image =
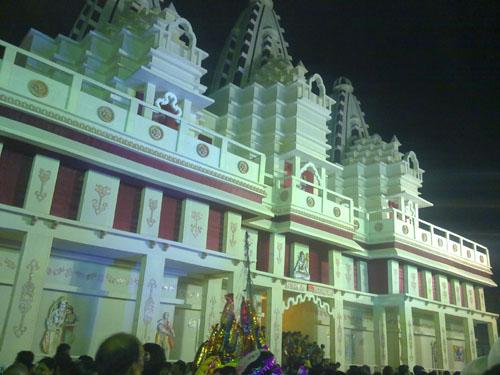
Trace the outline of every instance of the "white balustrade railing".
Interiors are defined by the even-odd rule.
[[[177,153],[198,163],[206,164],[255,183],[264,184],[266,155],[208,129],[197,125],[161,108],[134,97],[35,54],[7,43],[0,41],[0,89],[42,104],[47,107],[66,112],[71,115],[93,123],[109,131],[123,133],[131,138],[146,142],[161,149]],[[36,96],[31,90],[34,81],[46,92]]]
[[[407,214],[395,208],[390,208],[379,211],[368,212],[368,220],[375,232],[385,233],[384,226],[391,229],[392,232],[432,247],[441,253],[449,254],[485,266],[490,266],[489,253],[487,248],[475,242],[464,237],[428,222]]]

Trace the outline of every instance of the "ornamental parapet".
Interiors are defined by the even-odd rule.
[[[202,173],[208,169],[215,173],[216,177],[264,196],[265,155],[208,129],[186,121],[180,109],[177,105],[175,95],[165,96],[168,105],[180,110],[171,112],[164,110],[161,103],[153,105],[62,66],[30,52],[0,41],[0,101],[8,106],[48,118],[75,130],[136,151],[165,159],[177,164],[175,155],[179,156],[183,168],[193,168]]]

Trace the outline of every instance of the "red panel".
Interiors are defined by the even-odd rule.
[[[159,237],[170,240],[177,241],[179,237],[179,233],[181,208],[181,201],[175,198],[170,197],[164,194],[163,197],[160,218]]]
[[[285,267],[284,271],[284,275],[289,277],[290,275],[290,267],[291,247],[291,243],[287,240],[285,243],[285,258],[284,267]]]
[[[368,267],[369,290],[371,293],[382,294],[388,294],[388,268],[386,259],[378,259],[370,261],[369,260]]]
[[[260,271],[268,272],[269,268],[269,261],[270,239],[270,233],[263,231],[259,231],[258,239],[257,258],[257,263],[256,268]]]
[[[400,263],[399,266],[399,291],[401,294],[405,293],[405,278],[404,269],[404,265]]]
[[[83,183],[84,173],[83,171],[61,164],[59,168],[52,204],[50,213],[52,215],[74,220],[75,220],[77,216]]]
[[[320,260],[319,255],[317,249],[311,248],[309,250],[309,262],[310,280],[315,282],[319,282],[321,281],[320,268]]]
[[[433,300],[437,300],[437,290],[436,275],[432,275],[432,287],[433,297],[432,295]]]
[[[32,164],[32,157],[24,154],[16,150],[12,150],[4,146],[0,156],[0,203],[20,207],[24,206],[23,205]]]
[[[465,285],[460,285],[461,304],[462,307],[466,307],[467,303],[465,297]]]
[[[220,251],[222,250],[222,242],[224,222],[224,211],[220,210],[210,206],[209,212],[208,227],[206,248],[211,250]]]
[[[456,304],[456,301],[453,301],[452,294],[452,285],[450,280],[448,280],[448,290],[449,302],[452,303]]]
[[[116,208],[115,213],[113,228],[131,232],[136,232],[137,228],[138,218],[140,206],[141,194],[141,187],[120,182]]]
[[[313,172],[307,170],[302,173],[302,179],[303,179],[311,183],[315,182],[314,181],[314,176]],[[309,193],[313,193],[313,187],[309,185],[304,185],[304,190]]]
[[[320,254],[321,279],[320,281],[325,284],[329,284],[329,267],[328,256],[328,252],[324,251],[321,251]]]
[[[285,162],[284,167],[284,171],[286,176],[291,176],[293,167],[291,163],[287,162]],[[292,180],[290,179],[285,179],[284,182],[283,187],[286,188],[290,187],[292,182]]]
[[[355,260],[353,262],[353,270],[354,286],[354,290],[360,291],[359,281],[358,268],[357,266],[359,261]]]
[[[424,297],[425,293],[424,294],[423,281],[423,274],[421,270],[418,270],[418,289],[419,295],[420,297]]]

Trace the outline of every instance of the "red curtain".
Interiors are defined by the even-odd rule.
[[[139,213],[141,196],[141,188],[138,186],[130,185],[120,181],[120,184],[115,212],[113,228],[131,232],[136,232],[137,230],[138,217]]]
[[[170,240],[177,241],[179,237],[179,233],[181,210],[181,200],[167,196],[168,195],[164,194],[162,201],[159,232],[159,237]]]
[[[206,247],[211,250],[220,251],[222,250],[222,245],[224,222],[224,211],[220,210],[210,206],[209,212],[208,227],[207,238],[207,242]]]
[[[69,219],[75,220],[77,216],[80,201],[84,175],[83,171],[72,167],[60,164],[51,208],[51,215],[57,216]]]
[[[257,260],[256,268],[260,271],[268,272],[269,268],[269,261],[270,239],[270,233],[263,231],[259,231],[258,236]]]
[[[19,207],[23,207],[28,182],[32,164],[32,157],[15,150],[10,149],[4,146],[0,156],[0,203]]]

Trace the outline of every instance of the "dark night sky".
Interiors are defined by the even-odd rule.
[[[500,285],[500,161],[499,154],[500,138],[498,128],[500,115],[499,94],[500,81],[499,4],[494,1],[445,1],[275,0],[275,6],[282,22],[294,61],[302,60],[311,73],[320,73],[329,90],[337,76],[342,75],[351,78],[372,133],[379,133],[387,142],[395,133],[402,144],[402,152],[416,151],[421,167],[425,169],[423,195],[436,206],[421,211],[422,218],[489,247],[491,260],[496,266],[495,279]],[[30,26],[54,36],[58,33],[67,34],[81,8],[82,0],[4,0],[0,6],[0,38],[17,45]],[[239,13],[247,4],[248,0],[178,0],[175,4],[179,13],[190,21],[198,39],[198,45],[212,55],[204,65],[210,70],[214,66],[216,57]],[[500,295],[497,288],[488,291],[489,311],[500,312]]]

